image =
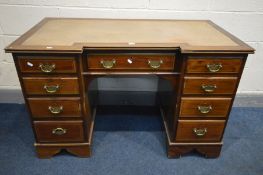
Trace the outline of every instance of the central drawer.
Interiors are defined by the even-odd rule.
[[[146,70],[159,70],[166,71],[170,70],[170,71],[174,69],[175,59],[175,54],[139,54],[141,55],[133,54],[129,55],[123,54],[98,54],[94,55],[88,55],[87,57],[88,69],[93,70]]]

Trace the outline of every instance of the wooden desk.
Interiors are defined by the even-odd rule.
[[[246,59],[248,54],[253,53],[255,50],[210,21],[178,20],[122,20],[46,18],[6,48],[6,52],[12,52],[26,104],[28,108],[36,141],[35,145],[39,158],[48,158],[64,149],[80,157],[87,157],[91,155],[91,145],[96,105],[88,92],[90,83],[98,77],[109,76],[130,76],[153,75],[159,77],[159,86],[158,97],[167,136],[167,147],[168,157],[178,157],[194,149],[208,157],[218,157],[222,146],[222,138]]]

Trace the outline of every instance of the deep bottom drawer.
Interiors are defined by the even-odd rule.
[[[176,136],[176,141],[179,142],[211,142],[220,141],[223,133],[225,122],[224,120],[179,120],[178,123],[177,131]]]
[[[38,143],[39,142],[80,142],[84,141],[83,130],[83,122],[81,121],[36,121],[34,122],[34,126],[36,133]]]

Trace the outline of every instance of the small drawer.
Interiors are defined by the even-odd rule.
[[[41,118],[50,117],[54,118],[67,117],[81,117],[81,107],[80,98],[78,97],[71,97],[63,98],[58,97],[58,98],[27,98],[31,112],[34,118]]]
[[[235,59],[212,59],[206,58],[208,59],[193,58],[189,58],[187,61],[186,73],[236,73],[240,72],[241,67],[242,63],[242,59],[241,58]]]
[[[223,120],[179,120],[178,123],[176,137],[176,141],[179,142],[213,142],[220,141],[222,136],[225,124],[225,121]]]
[[[88,55],[87,58],[88,65],[88,69],[93,70],[124,70],[161,70],[163,71],[174,70],[175,56],[174,54],[163,55],[159,54],[150,55],[144,54],[146,55],[123,55],[101,54],[100,55],[96,54],[97,55]]]
[[[231,94],[235,93],[235,91],[237,83],[238,78],[236,77],[185,77],[183,93],[186,94]]]
[[[47,77],[49,78],[41,77],[36,77],[38,78],[32,77],[24,77],[23,80],[24,87],[27,94],[32,95],[38,94],[39,95],[47,95],[66,94],[77,94],[79,93],[79,89],[78,78],[76,77]]]
[[[45,58],[39,57],[19,57],[18,62],[20,69],[21,72],[24,73],[43,73],[47,74],[52,73],[76,73],[77,69],[76,68],[76,63],[74,58],[65,58],[49,57]]]
[[[40,142],[80,142],[84,141],[83,130],[83,122],[81,121],[34,121],[34,126],[36,133],[37,141]]]
[[[199,117],[203,118],[210,117],[220,117],[224,118],[227,116],[228,112],[231,102],[232,99],[230,98],[198,98],[184,97],[186,98],[182,98],[181,103],[180,113],[180,117]]]

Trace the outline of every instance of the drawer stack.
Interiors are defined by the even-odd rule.
[[[238,57],[230,57],[222,58],[217,56],[216,58],[210,57],[188,57],[186,61],[186,66],[184,76],[178,123],[177,122],[176,142],[178,143],[203,144],[220,143],[223,135],[229,112],[231,108],[233,98],[235,95],[243,65],[243,59]]]
[[[26,99],[32,117],[32,121],[37,143],[43,143],[47,144],[58,143],[65,143],[82,142],[84,141],[82,113],[80,96],[79,83],[77,72],[77,66],[76,59],[72,56],[19,56],[17,60],[17,67],[20,73],[20,79],[23,86],[24,95]]]

